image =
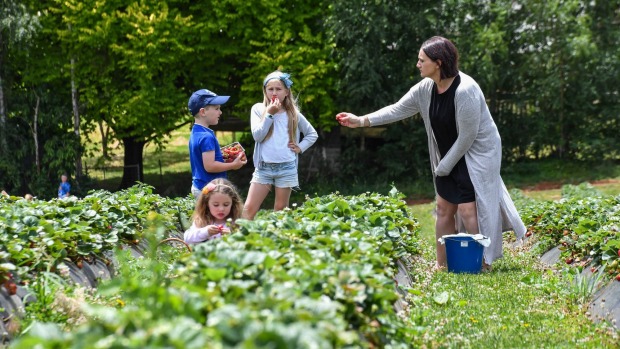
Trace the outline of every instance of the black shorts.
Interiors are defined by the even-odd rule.
[[[455,166],[448,176],[439,176],[435,178],[435,183],[438,195],[445,200],[453,204],[459,204],[473,202],[475,201],[475,191],[469,175],[464,156]]]

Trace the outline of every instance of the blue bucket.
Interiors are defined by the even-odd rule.
[[[443,236],[445,243],[448,271],[455,273],[469,273],[476,274],[481,272],[482,266],[484,246],[473,238],[471,235],[465,234],[459,234],[455,235]]]

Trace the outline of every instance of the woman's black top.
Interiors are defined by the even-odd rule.
[[[461,81],[460,76],[457,75],[448,90],[441,94],[437,93],[437,85],[434,84],[432,93],[429,113],[431,125],[441,158],[445,156],[455,142],[458,136],[456,124],[455,100],[455,92]],[[457,163],[448,176],[440,176],[435,178],[435,182],[438,195],[451,203],[455,204],[466,203],[475,201],[475,191],[468,172],[464,156]]]

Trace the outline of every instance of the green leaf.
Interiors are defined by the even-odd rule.
[[[449,300],[449,293],[445,291],[439,294],[434,296],[433,299],[437,304],[446,304]]]
[[[227,270],[223,268],[208,268],[203,271],[203,273],[208,280],[214,281],[218,281],[223,279],[227,274]]]

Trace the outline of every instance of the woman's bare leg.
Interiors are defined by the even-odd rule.
[[[463,220],[465,227],[468,233],[473,234],[479,234],[479,228],[476,203],[471,201],[470,203],[458,204],[458,212],[460,216]],[[483,261],[483,271],[491,271],[491,265]]]
[[[454,234],[456,230],[455,217],[458,207],[458,205],[449,202],[437,195],[436,201],[437,213],[436,226],[435,224],[436,232],[436,243],[437,263],[437,267],[442,268],[447,267],[447,263],[445,246],[437,241],[440,238],[445,235]]]
[[[468,203],[458,204],[458,211],[459,215],[463,220],[466,229],[468,233],[473,234],[478,234],[479,230],[478,223],[476,202],[470,202]]]

